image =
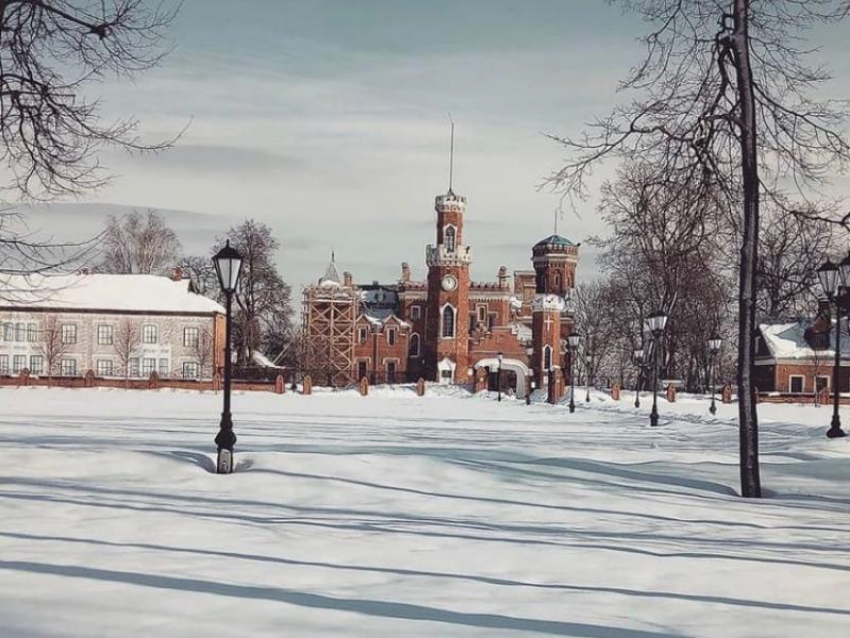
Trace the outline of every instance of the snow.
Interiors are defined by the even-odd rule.
[[[812,348],[805,337],[806,330],[812,326],[811,322],[798,321],[790,323],[774,324],[760,324],[760,329],[772,358],[785,360],[802,359],[812,359],[817,357],[829,361],[835,354],[835,348],[834,327],[830,337],[830,344],[828,348],[816,350]],[[841,344],[842,357],[850,354],[850,343],[845,339]]]
[[[826,440],[829,409],[762,404],[763,479],[769,498],[758,501],[737,498],[735,405],[722,405],[711,418],[706,399],[685,396],[675,405],[660,399],[661,427],[648,428],[649,396],[636,411],[627,393],[621,402],[576,388],[577,410],[469,394],[458,388],[431,387],[422,399],[410,387],[380,388],[364,398],[353,391],[320,391],[312,396],[239,393],[233,399],[238,471],[229,477],[211,474],[221,395],[184,392],[26,388],[0,390],[3,461],[0,469],[0,635],[6,637],[151,636],[331,636],[478,637],[559,635],[589,638],[757,637],[834,637],[847,634],[850,586],[850,440]]]
[[[25,310],[32,308],[46,308],[50,309],[153,312],[224,313],[224,308],[216,302],[190,290],[190,281],[186,279],[176,281],[164,276],[133,274],[80,274],[33,276],[8,275],[0,277],[0,290],[3,294],[3,304]]]

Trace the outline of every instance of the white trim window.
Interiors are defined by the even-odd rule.
[[[4,354],[0,356],[0,374],[5,375],[9,375],[9,355]]]
[[[155,371],[157,362],[156,358],[146,357],[142,359],[142,377],[146,378],[150,377],[153,372]]]
[[[448,303],[441,309],[441,328],[440,333],[442,338],[447,339],[455,338],[456,332],[456,309]]]
[[[168,358],[160,358],[158,368],[158,375],[164,378],[170,376],[170,366]]]
[[[367,328],[363,327],[360,327],[359,330],[358,337],[358,341],[361,345],[366,343],[368,334]]]
[[[184,379],[198,379],[200,375],[200,367],[198,362],[192,361],[184,361],[182,368],[182,375]]]
[[[156,344],[158,341],[158,329],[157,325],[153,324],[146,324],[142,326],[142,344]]]
[[[802,394],[804,390],[805,378],[803,375],[789,375],[788,379],[789,387],[789,393],[796,394]]]
[[[38,341],[38,328],[36,323],[27,323],[27,342],[34,343]]]
[[[43,355],[30,355],[30,365],[29,369],[31,374],[36,375],[42,375],[44,372],[44,359]]]
[[[3,325],[3,340],[6,341],[10,341],[10,342],[14,340],[14,324],[10,322],[5,322]]]
[[[97,328],[97,345],[114,345],[114,327],[109,324],[99,324]]]
[[[140,360],[137,356],[129,360],[129,377],[140,377]]]
[[[411,306],[411,319],[415,320],[419,320],[421,317],[421,306],[417,304],[418,305],[415,305]]]
[[[396,342],[396,328],[389,328],[387,331],[387,340],[388,346],[394,346]]]
[[[199,343],[200,332],[199,327],[195,326],[188,327],[184,327],[183,334],[183,347],[197,347]]]
[[[543,371],[547,371],[551,369],[552,365],[552,353],[553,351],[551,345],[545,345],[542,351],[542,358],[541,362]]]
[[[73,345],[77,343],[77,325],[72,323],[63,323],[60,328],[61,332],[61,343],[68,345]]]
[[[76,359],[67,357],[61,359],[60,364],[60,372],[61,376],[77,376],[77,363]]]
[[[17,322],[15,325],[15,342],[24,342],[26,339],[26,325],[22,322]]]
[[[12,370],[13,374],[20,374],[22,370],[26,368],[27,359],[26,355],[17,355],[17,354],[13,356],[13,365]]]
[[[409,343],[409,356],[414,357],[420,357],[420,335],[416,333],[411,335]]]
[[[96,372],[98,377],[109,377],[113,376],[114,370],[113,361],[106,359],[97,360],[96,367]]]
[[[824,375],[818,375],[815,382],[816,384],[816,391],[819,392],[824,389],[830,390],[831,384],[831,377]]]

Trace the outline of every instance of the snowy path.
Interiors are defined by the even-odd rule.
[[[596,401],[570,416],[563,407],[441,396],[420,399],[407,392],[386,392],[364,399],[352,393],[303,396],[239,395],[234,398],[239,473],[224,478],[210,473],[220,397],[172,392],[3,389],[0,398],[0,636],[72,637],[77,636],[569,636],[596,638],[842,636],[850,625],[850,440],[828,442],[822,436],[828,409],[763,406],[764,481],[772,498],[755,503],[734,497],[737,481],[734,406],[722,406],[718,419],[706,418],[704,401],[661,405],[665,426],[653,430],[628,406]]]

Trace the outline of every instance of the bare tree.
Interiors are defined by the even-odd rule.
[[[183,272],[191,281],[195,289],[200,294],[212,298],[217,298],[220,292],[214,265],[210,257],[194,256],[185,256],[177,263]]]
[[[129,381],[131,369],[131,360],[137,356],[140,343],[140,331],[138,323],[128,317],[122,319],[117,326],[114,334],[113,347],[119,362],[119,368],[125,380],[125,386],[129,385]]]
[[[847,115],[843,104],[811,98],[811,90],[828,78],[823,69],[806,66],[806,50],[800,43],[800,32],[817,24],[838,22],[850,12],[848,0],[621,0],[655,28],[643,38],[647,57],[634,68],[621,87],[640,94],[635,100],[616,108],[580,139],[554,137],[572,153],[566,164],[550,180],[567,194],[583,195],[588,172],[598,163],[609,158],[634,159],[653,165],[660,176],[675,176],[676,182],[697,184],[723,193],[739,237],[738,288],[738,366],[741,490],[744,497],[761,497],[761,485],[758,458],[758,428],[754,376],[758,249],[762,196],[781,206],[786,199],[781,185],[791,185],[802,199],[818,195],[812,188],[823,184],[833,170],[848,165],[850,146],[841,134]]]
[[[8,187],[27,197],[39,198],[79,193],[101,186],[107,181],[98,162],[99,151],[105,147],[118,147],[134,151],[156,151],[168,147],[172,142],[146,144],[138,139],[136,120],[126,118],[106,125],[101,117],[99,100],[89,98],[87,88],[109,76],[132,77],[157,65],[168,50],[165,33],[177,9],[166,9],[164,4],[142,0],[5,0],[0,3],[0,105],[0,157],[11,175]]]
[[[242,270],[236,297],[236,311],[234,317],[233,337],[239,365],[250,365],[254,351],[265,350],[273,357],[283,350],[291,335],[291,288],[281,277],[274,262],[275,254],[279,248],[279,244],[268,225],[249,219],[238,226],[231,228],[225,239],[243,256]],[[214,249],[216,253],[224,244],[223,238]]]
[[[214,358],[214,341],[211,331],[205,327],[200,327],[198,338],[192,348],[194,357],[199,365],[199,380],[203,381],[207,377],[206,373],[209,369],[211,375]]]
[[[103,258],[100,268],[105,272],[125,274],[164,274],[177,264],[181,249],[179,240],[173,230],[167,226],[161,216],[154,210],[148,209],[144,214],[134,211],[120,218],[112,216],[108,219],[103,238]]]
[[[63,340],[62,329],[57,315],[46,315],[41,321],[39,329],[40,335],[40,339],[37,346],[37,351],[44,357],[44,368],[47,373],[48,385],[52,385],[52,380],[55,375],[63,357],[69,352],[69,344]]]

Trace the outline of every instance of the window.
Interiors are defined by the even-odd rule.
[[[483,324],[486,320],[487,312],[487,307],[483,305],[480,305],[477,307],[478,321]]]
[[[108,377],[113,376],[113,362],[110,360],[98,360],[96,365],[97,377]]]
[[[129,361],[129,376],[136,377],[140,376],[140,362],[139,358],[131,358]]]
[[[411,307],[411,318],[415,320],[416,320],[420,319],[421,315],[421,308],[419,305],[415,305]]]
[[[30,355],[30,364],[29,368],[31,374],[35,375],[39,375],[43,374],[44,370],[43,362],[44,360],[42,355]]]
[[[26,367],[26,363],[27,359],[26,355],[14,355],[13,360],[13,374],[18,374]]]
[[[27,341],[34,344],[38,339],[38,335],[37,324],[33,323],[27,323]]]
[[[489,330],[492,330],[496,323],[496,319],[497,315],[494,313],[492,313],[488,315],[488,319],[487,324]]]
[[[156,325],[151,324],[147,324],[142,327],[142,343],[147,344],[156,344],[158,339],[158,330]]]
[[[804,377],[801,375],[791,375],[789,378],[789,389],[790,393],[798,394],[803,392]]]
[[[150,376],[156,368],[157,359],[153,358],[142,358],[142,376],[146,378]]]
[[[114,330],[112,325],[104,324],[99,324],[97,330],[97,341],[98,345],[113,345],[114,341]]]
[[[77,344],[77,328],[76,324],[61,324],[61,340],[63,344]]]
[[[396,381],[396,362],[393,360],[386,362],[386,382],[393,385]]]
[[[159,361],[158,373],[160,377],[166,377],[170,376],[170,369],[169,360],[166,358],[160,358]]]
[[[417,334],[413,334],[410,339],[409,346],[409,356],[414,357],[418,357],[420,354],[420,336]]]
[[[445,240],[446,250],[449,252],[454,252],[456,247],[456,232],[454,227],[450,226],[445,229]]]
[[[0,374],[7,375],[9,374],[9,355],[0,355]]]
[[[196,362],[183,362],[183,378],[190,379],[197,379],[199,376],[199,364]]]
[[[561,277],[560,273],[555,273],[554,278],[554,285],[555,291],[556,293],[560,292],[561,288]]]
[[[199,343],[199,327],[185,327],[183,333],[183,343],[184,347],[197,347]]]
[[[60,372],[62,376],[76,376],[77,372],[77,363],[75,359],[69,358],[62,358],[60,364]]]
[[[367,340],[367,330],[365,327],[361,327],[360,329],[359,327],[359,343],[361,344],[365,344]]]
[[[25,341],[25,324],[21,322],[15,323],[15,341],[20,342]]]
[[[542,369],[545,370],[550,370],[552,366],[552,348],[548,345],[543,348]]]
[[[817,393],[824,389],[830,389],[830,376],[818,376],[816,379],[816,387]]]
[[[387,337],[388,345],[390,346],[394,346],[396,342],[396,330],[394,329],[388,329],[387,333]]]
[[[14,341],[14,324],[8,322],[3,324],[3,339],[6,341]]]
[[[455,334],[455,309],[448,305],[444,307],[442,314],[442,329],[441,333],[443,338],[454,338]]]

